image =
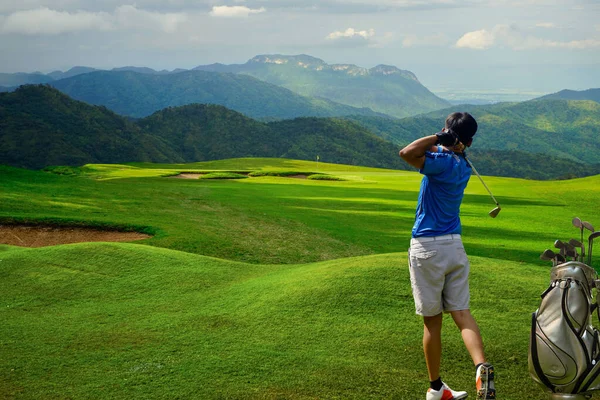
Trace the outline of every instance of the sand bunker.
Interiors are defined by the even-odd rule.
[[[0,225],[0,244],[5,244],[26,247],[41,247],[72,243],[89,242],[109,242],[132,241],[150,238],[151,236],[135,232],[124,232],[110,231],[79,227],[60,227],[38,226],[8,225]]]
[[[170,178],[183,179],[199,179],[200,175],[201,176],[205,174],[193,173],[180,173],[182,174],[175,175],[170,177]]]
[[[203,175],[205,175],[205,173],[182,173],[177,175],[171,176],[169,176],[169,178],[182,179],[198,179]],[[288,178],[303,179],[307,179],[308,175],[304,174],[299,174],[295,175],[290,175],[282,176]],[[248,173],[243,173],[243,175],[248,175]]]

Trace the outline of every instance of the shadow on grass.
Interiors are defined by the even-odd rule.
[[[414,222],[414,215],[418,195],[416,191],[408,192],[391,189],[370,189],[350,187],[319,186],[315,185],[310,187],[300,184],[281,185],[265,183],[255,187],[240,185],[236,188],[227,187],[228,191],[244,191],[232,196],[249,196],[263,197],[268,196],[278,200],[268,205],[275,207],[271,212],[275,213],[284,218],[293,219],[325,231],[330,235],[346,242],[359,244],[379,253],[406,251],[409,245],[410,235]],[[494,224],[485,226],[463,225],[463,232],[468,253],[472,255],[529,263],[541,263],[538,255],[555,241],[556,235],[551,231],[526,231],[513,215],[511,219],[496,219]],[[511,197],[499,197],[502,206],[518,208],[537,207],[563,207],[550,201]],[[463,204],[478,207],[484,204],[493,207],[493,203],[487,194],[477,195],[471,194],[465,196]],[[524,241],[539,242],[539,249],[526,250],[505,243],[519,243]],[[477,216],[470,207],[467,215]],[[482,220],[490,217],[481,214]]]

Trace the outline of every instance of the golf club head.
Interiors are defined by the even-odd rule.
[[[495,218],[499,213],[501,209],[500,205],[489,212],[489,216],[493,218]]]
[[[564,246],[564,250],[563,255],[566,257],[564,258],[570,257],[573,261],[576,257],[576,254],[575,247],[569,243],[567,243],[563,242]]]
[[[578,248],[582,250],[581,251],[577,256],[577,261],[582,261],[585,254],[585,247],[581,241],[574,239],[570,239],[568,243],[576,249]]]
[[[554,243],[554,247],[561,250],[561,254],[565,249],[565,244],[560,240],[556,240]]]
[[[556,255],[552,250],[548,249],[547,249],[540,255],[540,259],[546,261],[553,260]]]
[[[574,246],[569,242],[565,243],[563,241],[564,246],[566,251],[570,251],[574,250]]]
[[[572,220],[572,222],[573,226],[577,228],[582,228],[582,220],[580,218],[576,217]]]
[[[591,231],[591,232],[595,232],[595,230],[593,226],[588,222],[587,221],[583,221],[582,223],[583,227]]]
[[[564,256],[560,254],[556,254],[555,258],[557,262],[557,264],[562,263],[564,263],[566,260]]]
[[[593,240],[600,236],[600,231],[596,232],[594,232],[589,236],[588,240],[592,241]]]

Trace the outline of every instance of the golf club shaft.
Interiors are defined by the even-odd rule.
[[[495,198],[490,190],[487,186],[478,172],[470,160],[465,156],[465,159],[467,162],[471,167],[475,173],[494,201],[498,207],[500,207],[498,202]]]

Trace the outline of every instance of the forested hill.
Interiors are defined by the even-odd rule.
[[[72,99],[56,90],[46,86],[27,85],[17,88],[14,92],[0,93],[0,164],[29,168],[42,168],[49,165],[82,165],[86,163],[115,163],[133,160],[160,160],[170,162],[181,158],[159,137],[149,135],[141,131],[137,125],[103,107],[92,106]]]
[[[312,160],[317,154],[325,161],[349,164],[393,168],[409,168],[397,155],[397,146],[378,137],[360,126],[349,121],[334,119],[303,118],[279,123],[262,123],[221,106],[195,104],[162,110],[146,118],[133,122],[100,106],[92,106],[72,99],[50,86],[22,86],[12,93],[0,93],[0,164],[31,168],[40,168],[50,165],[81,165],[87,163],[117,163],[138,161],[159,162],[187,162],[220,159],[231,157],[293,157]]]
[[[398,117],[405,117],[447,107],[451,104],[436,96],[420,83],[413,73],[393,66],[381,65],[368,69],[351,64],[327,64],[323,60],[307,55],[258,55],[244,64],[230,65],[217,64],[198,66],[196,70],[227,72],[250,75],[267,82],[282,86],[304,96],[317,97],[356,107],[366,107],[375,111]]]
[[[485,150],[495,150],[504,151],[511,150],[557,157],[592,164],[600,163],[600,104],[592,101],[548,100],[535,100],[519,103],[503,103],[483,106],[465,105],[437,111],[419,116],[398,120],[364,117],[351,117],[353,121],[358,122],[383,138],[398,144],[403,144],[420,137],[437,132],[443,128],[446,116],[455,111],[468,111],[478,120],[479,129],[474,141],[474,148]]]
[[[151,74],[128,71],[95,71],[52,82],[52,86],[75,99],[96,105],[103,105],[119,114],[134,117],[144,117],[164,108],[196,103],[219,104],[254,118],[271,118],[284,119],[302,116],[342,116],[355,114],[364,115],[382,115],[372,111],[335,103],[328,100],[303,97],[287,89],[267,83],[246,75],[200,71],[189,71],[167,74]]]
[[[158,162],[163,163],[181,163],[240,157],[277,157],[312,160],[318,155],[323,162],[413,170],[398,157],[399,145],[382,139],[358,123],[338,118],[302,118],[266,123],[257,121],[222,106],[197,104],[166,108],[140,120],[132,121],[101,106],[93,106],[75,100],[48,86],[22,86],[12,93],[0,93],[0,164],[29,168],[41,168],[52,165],[82,165],[88,163]],[[546,155],[533,155],[520,151],[483,151],[475,149],[472,153],[472,158],[481,172],[489,175],[508,176],[536,179],[550,179],[592,175],[600,173],[600,165],[587,165]],[[432,126],[440,125],[438,119]]]
[[[581,91],[567,90],[563,90],[555,93],[540,97],[539,99],[551,99],[574,100],[589,100],[594,101],[600,103],[600,88],[594,88],[590,89]]]
[[[334,163],[403,169],[409,168],[397,155],[398,149],[394,144],[385,141],[355,123],[335,118],[322,118],[306,117],[270,123],[262,123],[251,119],[223,107],[208,105],[190,105],[181,107],[165,109],[139,121],[139,125],[144,131],[168,141],[187,161],[200,161],[226,158],[247,157],[277,157],[314,160],[317,154],[324,160]]]

